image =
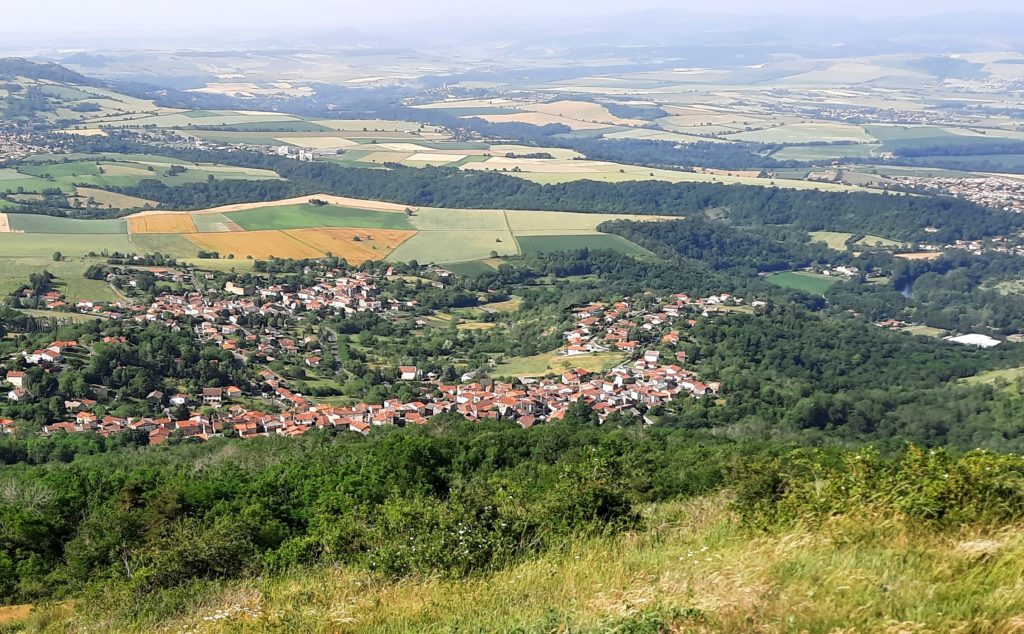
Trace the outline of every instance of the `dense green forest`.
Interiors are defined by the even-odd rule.
[[[711,212],[739,224],[786,224],[807,231],[828,230],[879,235],[894,239],[949,242],[958,239],[974,239],[1010,233],[1024,227],[1024,217],[995,212],[969,202],[952,198],[906,196],[902,195],[784,190],[779,188],[696,183],[674,184],[660,182],[604,183],[585,181],[543,186],[503,174],[470,172],[447,168],[396,168],[388,170],[370,170],[344,167],[323,162],[307,163],[250,152],[211,152],[195,150],[161,150],[168,154],[191,161],[211,162],[274,170],[289,181],[215,181],[170,187],[156,180],[144,180],[134,187],[113,188],[119,192],[157,201],[167,209],[196,209],[234,203],[324,193],[433,207],[532,209],[602,213],[627,213],[683,216]],[[130,152],[153,151],[149,146],[114,138],[90,138],[77,141],[81,152]],[[939,228],[936,233],[925,232],[928,226]]]

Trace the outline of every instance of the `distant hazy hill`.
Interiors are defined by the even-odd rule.
[[[19,77],[37,80],[45,80],[79,85],[101,87],[106,86],[106,82],[85,76],[55,63],[39,63],[20,58],[0,58],[0,79],[12,79]]]

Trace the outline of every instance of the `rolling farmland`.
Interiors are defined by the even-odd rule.
[[[411,261],[442,264],[468,263],[501,257],[566,249],[611,249],[632,255],[650,255],[647,251],[620,237],[599,233],[596,228],[604,222],[620,219],[659,221],[657,217],[562,212],[409,208],[397,204],[327,196],[311,196],[287,200],[232,205],[191,212],[146,211],[117,220],[82,220],[26,214],[6,214],[11,232],[0,234],[0,247],[7,246],[9,254],[44,259],[58,249],[67,255],[81,256],[91,252],[158,252],[181,258],[195,258],[200,251],[210,251],[237,259],[314,258],[330,253],[356,265],[368,260]],[[310,204],[310,199],[319,199],[328,204]]]

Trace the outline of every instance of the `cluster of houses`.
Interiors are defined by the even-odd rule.
[[[287,380],[269,369],[260,371],[261,391],[248,394],[238,387],[206,388],[195,394],[164,394],[156,391],[146,396],[164,415],[129,419],[95,413],[98,401],[83,399],[64,402],[70,419],[44,427],[42,434],[94,432],[105,436],[131,430],[148,434],[150,444],[158,445],[174,436],[204,440],[231,432],[241,438],[271,435],[296,436],[320,427],[367,434],[374,427],[424,424],[435,415],[452,412],[474,421],[502,418],[527,428],[542,422],[561,420],[575,403],[585,402],[602,422],[615,412],[638,417],[648,409],[682,398],[702,398],[719,394],[718,382],[705,382],[679,365],[687,356],[680,350],[670,364],[663,363],[660,349],[639,350],[645,342],[657,342],[659,347],[671,349],[679,344],[679,332],[670,325],[683,318],[707,315],[723,306],[742,304],[743,300],[724,294],[697,299],[680,294],[639,309],[629,299],[611,305],[593,304],[574,310],[575,327],[565,334],[564,356],[573,356],[577,347],[593,351],[614,349],[634,359],[602,374],[578,369],[545,378],[500,382],[464,375],[462,384],[448,384],[431,375],[423,377],[418,367],[399,367],[399,380],[416,383],[419,391],[414,401],[388,400],[381,404],[363,403],[347,407],[318,404],[289,390]],[[343,310],[384,309],[368,276],[357,274],[320,281],[315,287],[294,292],[268,288],[257,294],[271,306],[291,310],[295,307],[322,304]],[[229,324],[214,325],[243,306],[255,290],[245,289],[235,300],[214,300],[188,296],[178,301],[164,297],[160,309],[140,315],[141,320],[168,313],[206,318],[197,327],[200,336],[223,336]],[[67,352],[78,348],[77,342],[55,342],[44,350],[24,354],[28,363],[58,364]],[[5,378],[13,394],[27,394],[24,372],[10,371]],[[13,430],[13,422],[0,426],[0,433]],[[298,347],[295,341],[278,340],[277,344]],[[269,305],[251,301],[252,311]],[[306,364],[316,364],[317,356],[307,357]],[[259,398],[274,407],[260,407]],[[119,343],[108,337],[106,343]]]
[[[596,303],[576,308],[574,312],[575,321],[573,329],[564,333],[566,344],[561,351],[562,355],[569,357],[614,351],[632,355],[638,352],[643,344],[641,334],[661,332],[666,325],[688,316],[687,324],[691,326],[697,323],[692,317],[706,317],[710,314],[745,304],[744,300],[727,293],[721,293],[702,298],[692,298],[685,294],[677,294],[665,299],[658,299],[646,308],[637,308],[635,303],[628,299],[609,305]],[[676,347],[680,340],[679,330],[672,330],[662,336],[661,343]],[[644,354],[647,362],[658,362],[657,351],[650,351]],[[756,309],[767,305],[762,301],[753,301],[750,306]],[[685,352],[679,351],[676,356],[679,362],[685,361]]]
[[[1024,179],[1011,176],[988,176],[947,178],[893,177],[895,181],[909,189],[926,193],[934,193],[962,198],[993,209],[1018,213],[1024,212]]]
[[[70,311],[107,319],[120,319],[137,311],[139,307],[127,301],[109,302],[104,302],[82,299],[69,304],[63,294],[58,291],[47,291],[37,296],[31,288],[25,288],[17,295],[22,299],[31,299],[37,301],[41,308],[56,311]]]
[[[70,419],[43,427],[42,434],[93,432],[106,436],[128,431],[147,432],[150,445],[159,445],[176,434],[185,439],[206,440],[232,432],[240,438],[272,435],[297,436],[319,427],[368,434],[373,427],[423,425],[437,414],[457,413],[472,421],[505,419],[526,428],[543,422],[562,420],[574,403],[586,402],[602,422],[613,413],[641,416],[641,411],[685,397],[696,398],[718,395],[719,383],[702,383],[695,374],[675,365],[660,365],[655,351],[634,362],[617,367],[607,373],[592,373],[582,369],[567,371],[557,378],[529,379],[514,383],[485,380],[467,384],[447,384],[435,380],[421,384],[418,401],[388,400],[381,404],[362,403],[348,407],[320,405],[287,389],[285,380],[268,369],[261,376],[272,391],[261,395],[280,410],[273,414],[230,401],[246,396],[239,387],[207,388],[197,395],[176,394],[168,398],[157,392],[148,398],[180,407],[204,405],[203,411],[190,411],[188,418],[173,418],[169,405],[160,417],[124,418],[93,413],[98,401],[87,399],[69,400],[64,403]],[[0,433],[13,431],[14,421],[0,421]],[[402,368],[403,377],[418,378],[417,368]],[[13,384],[20,379],[17,373],[8,373],[7,380]]]

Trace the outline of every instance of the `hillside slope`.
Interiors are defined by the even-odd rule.
[[[649,507],[642,530],[614,537],[585,540],[493,574],[460,580],[428,578],[385,583],[362,572],[344,568],[309,569],[277,577],[198,586],[137,614],[125,603],[111,610],[39,608],[29,620],[27,631],[152,632],[366,632],[669,632],[692,631],[737,632],[1015,632],[1024,626],[1024,533],[1019,525],[941,533],[915,529],[896,521],[839,521],[816,528],[796,528],[756,535],[740,528],[725,494]]]

